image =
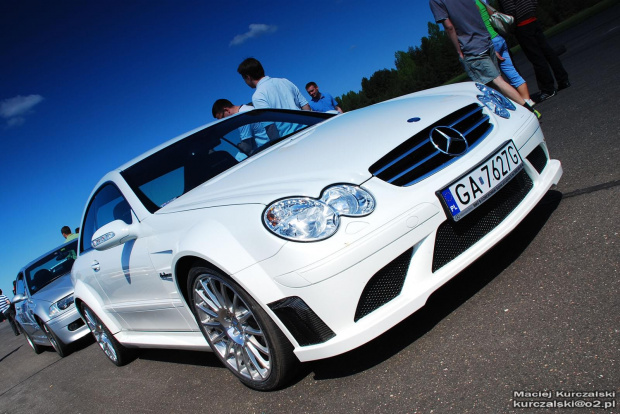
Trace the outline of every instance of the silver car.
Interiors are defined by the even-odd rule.
[[[16,319],[29,344],[37,354],[42,352],[44,346],[52,346],[62,358],[68,354],[70,344],[90,333],[74,306],[73,289],[70,273],[77,251],[77,240],[60,246],[41,256],[24,267],[19,273],[16,280],[16,294],[13,299],[16,311]]]

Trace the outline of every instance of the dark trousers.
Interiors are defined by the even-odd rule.
[[[533,65],[538,86],[540,91],[544,92],[551,93],[555,90],[554,76],[558,83],[568,81],[568,75],[554,49],[549,45],[540,25],[537,20],[523,26],[516,26],[515,34],[527,58]]]
[[[1,320],[7,319],[15,335],[20,335],[20,332],[17,326],[17,322],[15,320],[15,311],[11,305],[11,307],[1,314],[2,315]]]

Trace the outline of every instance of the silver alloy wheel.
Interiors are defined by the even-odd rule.
[[[85,307],[84,310],[84,314],[87,324],[94,336],[96,341],[107,356],[114,362],[118,361],[117,353],[101,321],[94,315],[90,309]]]
[[[54,337],[50,331],[48,326],[45,324],[43,324],[43,330],[46,334],[47,337],[55,351],[59,353],[60,354],[62,354],[62,350],[60,349],[59,345]]]
[[[36,350],[35,345],[29,335],[26,334],[26,339],[28,343],[32,348],[34,350]]]
[[[222,360],[227,364],[229,368],[243,377],[257,381],[263,381],[269,377],[271,370],[271,353],[263,329],[247,304],[233,287],[218,277],[208,274],[203,274],[196,279],[193,288],[194,305],[200,322],[209,340],[213,351],[218,353]]]

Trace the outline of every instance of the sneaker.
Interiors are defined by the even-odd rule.
[[[566,81],[558,82],[558,90],[562,90],[567,88],[571,86],[571,84],[569,80],[564,80]]]
[[[530,111],[539,119],[541,118],[541,113],[535,109],[534,110],[533,105],[526,101],[524,107]]]
[[[525,101],[532,107],[534,107],[535,106],[535,102],[531,99],[526,99]]]
[[[555,96],[557,92],[558,91],[554,90],[550,92],[541,91],[537,101],[539,103],[551,98]]]

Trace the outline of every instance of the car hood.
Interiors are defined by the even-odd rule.
[[[472,83],[457,88],[461,93],[455,93],[455,85],[450,89],[451,93],[447,94],[447,88],[437,88],[409,95],[337,116],[297,134],[243,162],[201,185],[159,210],[159,214],[169,213],[191,209],[249,203],[268,204],[279,198],[294,196],[318,197],[323,189],[330,185],[340,183],[360,184],[372,177],[369,171],[370,166],[405,140],[435,122],[439,118],[472,102],[474,88]]]
[[[35,301],[44,302],[54,303],[66,296],[71,294],[74,290],[70,273],[68,273],[55,280],[38,291],[32,296]]]

